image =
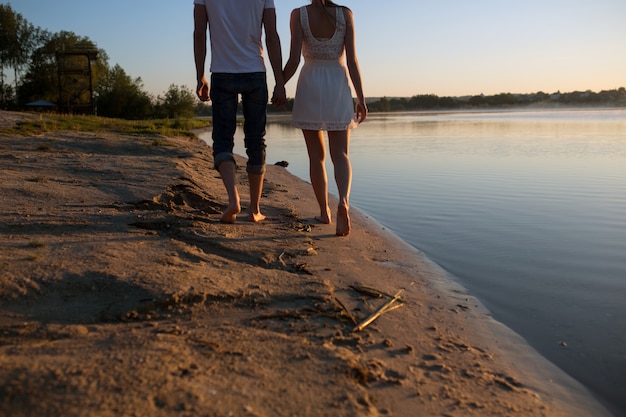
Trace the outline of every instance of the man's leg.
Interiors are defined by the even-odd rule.
[[[248,175],[250,190],[250,196],[249,221],[254,222],[259,222],[265,219],[267,217],[261,213],[260,208],[260,200],[262,192],[264,177],[264,173],[258,174],[249,172]]]
[[[244,116],[244,138],[248,159],[247,168],[250,190],[249,220],[253,222],[260,222],[266,218],[261,212],[260,206],[265,170],[266,147],[265,143],[266,123],[266,112],[268,100],[268,93],[265,73],[248,74],[242,94],[242,100]]]
[[[218,169],[228,195],[229,203],[220,220],[224,223],[235,223],[237,215],[241,210],[240,199],[236,185],[237,181],[236,170],[236,164],[231,161],[224,161],[219,164]]]
[[[220,221],[227,223],[234,223],[238,214],[241,210],[240,201],[237,186],[236,164],[232,153],[234,146],[234,137],[236,126],[237,98],[236,79],[230,74],[211,74],[211,91],[213,127],[212,137],[213,141],[213,152],[215,167],[219,172],[227,192],[229,201],[228,205]]]

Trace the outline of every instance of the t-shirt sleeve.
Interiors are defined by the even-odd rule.
[[[275,0],[266,0],[265,3],[265,9],[275,9]]]
[[[204,4],[204,0],[194,0],[194,4],[202,5]]]

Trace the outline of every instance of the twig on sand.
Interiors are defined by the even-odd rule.
[[[279,256],[278,259],[281,263],[282,265],[286,267],[287,266],[284,260],[283,261],[283,257],[285,254],[284,250]]]
[[[336,297],[334,297],[334,299],[337,303],[341,307],[343,311],[349,318],[351,320],[353,324],[357,325],[357,323],[354,317],[341,301]]]
[[[356,326],[353,330],[354,332],[358,332],[364,329],[378,318],[384,314],[391,311],[403,306],[405,303],[403,300],[399,305],[400,296],[403,290],[401,290],[393,296],[393,298],[382,306],[375,312],[362,322]]]
[[[394,296],[382,291],[375,288],[359,284],[355,284],[348,286],[352,289],[362,294],[377,298],[381,298],[385,297],[394,298]],[[405,303],[406,301],[398,297],[398,302]]]

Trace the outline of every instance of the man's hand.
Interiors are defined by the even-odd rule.
[[[282,86],[276,85],[271,99],[271,103],[275,106],[279,108],[283,108],[287,103],[286,91],[284,86]]]
[[[210,100],[209,93],[209,84],[205,77],[203,76],[201,80],[198,81],[196,92],[199,99],[204,102],[208,102]]]

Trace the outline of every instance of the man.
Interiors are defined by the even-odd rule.
[[[212,101],[213,130],[212,134],[214,163],[221,176],[229,198],[229,203],[221,218],[223,223],[234,223],[241,209],[240,200],[237,188],[236,165],[233,153],[238,97],[241,93],[243,107],[245,144],[248,157],[246,169],[249,178],[250,196],[249,220],[255,223],[266,219],[259,208],[265,170],[265,143],[266,111],[268,92],[263,48],[261,40],[263,28],[265,33],[267,51],[276,84],[271,102],[277,106],[282,106],[287,102],[282,71],[282,57],[280,41],[276,26],[275,0],[194,0],[194,53],[197,77],[197,94],[201,101]],[[205,76],[205,64],[207,49],[207,27],[210,34],[211,56],[211,88]]]

